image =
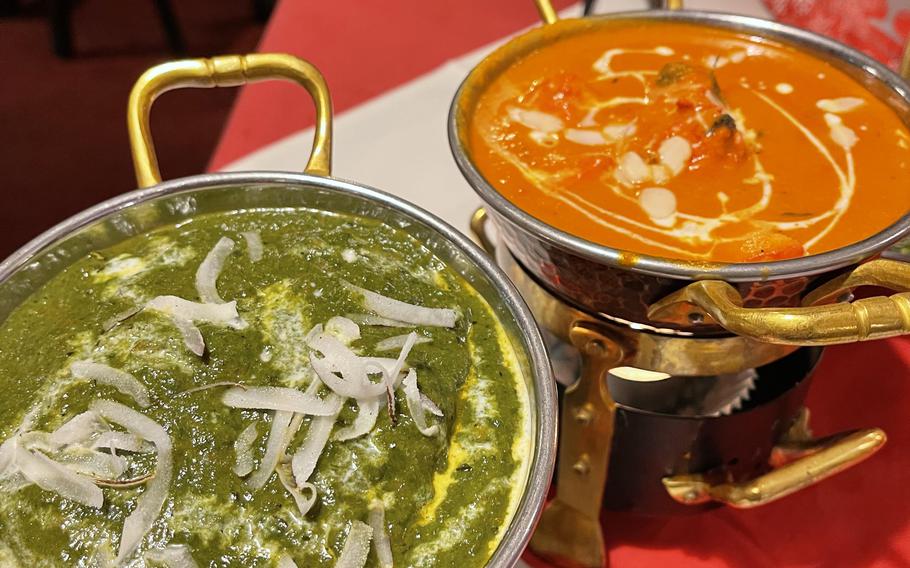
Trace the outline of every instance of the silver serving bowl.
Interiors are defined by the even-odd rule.
[[[132,237],[203,214],[259,208],[308,208],[373,218],[412,235],[472,285],[489,304],[505,330],[518,359],[529,397],[532,446],[528,471],[519,505],[488,565],[499,568],[511,567],[517,562],[529,539],[545,501],[554,469],[556,440],[556,394],[545,346],[530,311],[507,277],[484,252],[458,231],[430,213],[402,199],[370,187],[321,175],[274,172],[241,172],[195,176],[159,183],[112,198],[80,213],[47,230],[0,263],[0,321],[51,278],[92,251],[109,247]],[[304,84],[322,106],[320,118],[323,130],[308,169],[316,170],[317,153],[328,169],[331,144],[328,94],[316,69],[289,55],[261,55],[175,62],[156,67],[143,76],[132,93],[129,114],[134,157],[142,186],[140,160],[153,154],[147,128],[148,109],[155,95],[177,84],[186,86],[187,68],[206,77],[211,87],[227,72],[242,67],[242,75],[229,74],[230,84],[282,76]],[[150,171],[153,178],[157,177],[157,165]],[[303,68],[309,76],[298,73]]]

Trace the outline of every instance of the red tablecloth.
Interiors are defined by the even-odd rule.
[[[910,567],[910,424],[906,412],[910,396],[910,339],[897,339],[828,349],[809,396],[813,430],[820,435],[858,427],[880,426],[890,434],[885,449],[865,463],[819,485],[762,508],[749,511],[722,509],[686,518],[650,520],[619,514],[605,513],[604,522],[612,566],[749,566],[853,566]],[[341,112],[435,68],[446,61],[537,21],[531,0],[390,0],[383,2],[306,2],[287,0],[279,3],[261,43],[260,51],[286,51],[307,58],[323,71],[332,90],[336,111]],[[300,90],[277,82],[244,88],[211,164],[215,169],[256,149],[312,124],[312,111],[301,112]],[[777,1],[798,17],[799,5],[815,4],[812,0]],[[839,9],[853,3],[827,3]],[[559,8],[570,4],[559,0]]]

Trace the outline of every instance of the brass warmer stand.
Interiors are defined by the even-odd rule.
[[[471,230],[488,253],[496,257],[531,308],[540,325],[561,339],[569,341],[580,353],[582,362],[579,380],[565,390],[559,423],[561,428],[556,495],[543,512],[529,547],[538,555],[559,565],[598,568],[607,565],[606,549],[599,520],[608,475],[616,406],[607,386],[606,374],[615,367],[629,365],[669,374],[696,375],[731,373],[768,363],[789,354],[796,347],[763,343],[737,336],[704,339],[674,335],[673,330],[663,330],[666,335],[623,327],[572,307],[547,292],[529,276],[504,247],[496,247],[486,230],[487,213],[480,207],[471,219]],[[698,505],[713,501],[737,508],[750,508],[766,504],[815,484],[870,457],[884,445],[887,436],[881,429],[872,428],[814,440],[808,428],[808,411],[804,408],[802,415],[773,449],[772,455],[782,459],[770,472],[740,483],[715,482],[700,474],[674,475],[661,480],[670,498],[684,505]],[[818,302],[853,284],[846,276],[812,296]],[[865,282],[862,272],[857,278]],[[730,352],[741,354],[730,358]]]

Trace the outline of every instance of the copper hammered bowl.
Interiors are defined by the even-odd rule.
[[[541,12],[548,24],[523,34],[496,50],[471,71],[454,96],[448,120],[448,135],[452,153],[465,178],[483,200],[501,238],[518,262],[548,291],[570,305],[613,322],[654,333],[704,337],[733,334],[764,342],[792,345],[823,345],[902,335],[910,331],[910,264],[878,258],[882,252],[910,234],[910,212],[873,236],[837,250],[796,259],[756,263],[721,263],[689,262],[633,253],[597,244],[564,232],[533,217],[506,200],[480,172],[473,161],[466,133],[478,97],[503,70],[528,53],[566,37],[635,22],[643,23],[680,22],[762,36],[805,51],[838,67],[903,116],[910,116],[910,88],[900,76],[868,57],[831,39],[772,21],[729,14],[676,10],[618,13],[583,19],[557,20],[547,2],[540,1]],[[889,297],[875,297],[849,303],[854,288],[868,284],[902,292]],[[483,221],[487,212],[480,210],[475,218],[475,227]]]

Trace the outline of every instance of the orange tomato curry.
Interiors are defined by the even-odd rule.
[[[505,69],[479,96],[468,125],[471,158],[485,178],[511,202],[544,222],[590,241],[634,252],[695,261],[755,262],[797,257],[844,247],[884,229],[910,209],[910,134],[895,112],[842,72],[813,56],[765,39],[689,24],[637,22],[598,29],[561,39],[535,51]]]

